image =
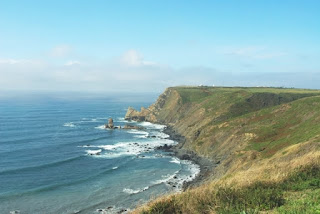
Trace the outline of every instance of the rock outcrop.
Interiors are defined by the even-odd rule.
[[[146,121],[155,121],[155,118],[152,111],[148,108],[141,107],[141,108],[140,112],[131,107],[129,107],[125,116],[125,120],[131,120],[139,122]]]
[[[108,124],[105,124],[105,129],[143,129],[143,127],[129,124],[126,124],[126,125],[122,127],[120,126],[116,126],[114,125],[113,120],[114,119],[110,118],[109,117]]]
[[[179,99],[179,95],[177,94],[175,90],[172,90],[171,88],[167,88],[164,93],[161,94],[155,103],[151,105],[147,108],[141,107],[140,111],[135,110],[133,107],[129,107],[125,116],[125,120],[131,121],[129,120],[131,120],[139,122],[144,121],[146,121],[154,123],[167,123],[168,121],[169,120],[164,120],[165,115],[161,115],[164,113],[163,109],[166,104],[167,103],[171,104],[172,98],[176,101]]]
[[[122,129],[139,129],[137,130],[143,129],[143,128],[139,126],[131,125],[126,124],[123,128],[122,126]]]
[[[115,127],[113,121],[113,120],[114,119],[110,118],[109,117],[108,124],[105,124],[105,128],[114,129]]]

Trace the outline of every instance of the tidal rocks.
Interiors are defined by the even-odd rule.
[[[114,119],[110,118],[109,117],[108,124],[105,124],[105,129],[142,129],[144,128],[139,126],[127,124],[123,127],[119,126],[115,126],[113,122],[113,120]]]
[[[166,144],[163,146],[156,147],[156,149],[166,151],[171,151],[172,147],[172,145],[168,145]]]
[[[127,124],[122,128],[125,129],[139,129],[137,130],[144,129],[142,127],[128,124]]]

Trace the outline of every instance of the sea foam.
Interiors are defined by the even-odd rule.
[[[75,127],[76,125],[72,122],[66,122],[68,123],[64,123],[63,126],[68,127]]]
[[[87,154],[90,155],[97,155],[101,153],[102,151],[102,149],[98,149],[100,150],[86,150]]]
[[[159,124],[155,124],[148,122],[142,122],[138,124],[140,125],[147,128],[152,129],[162,130],[167,126]]]
[[[125,188],[124,187],[123,192],[129,194],[136,194],[147,190],[148,189],[150,188],[148,186],[140,189],[133,190],[135,189]]]
[[[99,129],[104,130],[105,129],[105,125],[101,125],[96,127],[95,128],[95,129]]]

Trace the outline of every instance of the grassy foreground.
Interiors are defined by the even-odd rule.
[[[192,213],[254,213],[258,213],[263,210],[266,213],[309,213],[311,214],[320,213],[320,167],[317,165],[311,165],[296,170],[285,179],[279,182],[256,182],[247,186],[241,187],[230,187],[213,185],[209,187],[202,187],[187,191],[183,193],[159,199],[149,204],[148,208],[141,208],[135,213],[148,214],[161,213],[165,214]]]
[[[162,197],[134,211],[134,213],[191,213],[293,213],[320,213],[320,94],[319,90],[286,89],[276,88],[228,88],[206,87],[174,87],[166,90],[159,98],[156,103],[143,112],[143,116],[149,121],[161,123],[171,126],[175,131],[186,138],[182,148],[192,151],[217,163],[212,171],[212,175],[200,186],[181,193]]]

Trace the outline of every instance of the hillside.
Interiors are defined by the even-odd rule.
[[[216,163],[211,175],[203,185],[178,195],[169,197],[153,203],[143,212],[150,213],[228,213],[232,212],[237,213],[254,209],[277,213],[284,209],[288,209],[284,213],[290,212],[291,207],[286,200],[295,201],[300,193],[312,198],[319,193],[320,183],[319,174],[313,172],[319,172],[320,148],[320,90],[311,90],[272,88],[230,88],[208,87],[173,87],[167,89],[158,99],[155,104],[146,109],[142,108],[139,112],[129,107],[126,119],[140,121],[148,121],[167,125],[178,134],[182,135],[186,139],[178,147],[195,152],[200,156],[210,159]],[[257,205],[253,199],[241,198],[242,202],[236,202],[236,199],[228,201],[232,194],[239,194],[244,191],[249,191],[246,195],[251,195],[250,191],[261,188],[262,193],[273,188],[281,193],[277,202],[267,206],[263,201]],[[304,180],[308,183],[294,191],[289,188],[281,188],[287,185],[288,180],[298,177],[302,174],[305,175]],[[232,191],[226,196],[228,203],[227,210],[220,208],[221,201],[217,195],[221,195],[217,189],[226,188],[223,192]],[[156,207],[164,201],[168,202],[168,208],[152,212],[152,207]],[[313,208],[320,211],[318,196],[315,203],[319,207]],[[272,194],[265,197],[270,199],[278,194]],[[188,196],[192,191],[192,200]],[[208,195],[213,196],[202,201]],[[176,207],[169,211],[174,203]],[[309,207],[301,212],[308,212]],[[297,180],[296,185],[301,185]],[[311,188],[308,180],[312,183]],[[258,186],[253,188],[259,182]]]

